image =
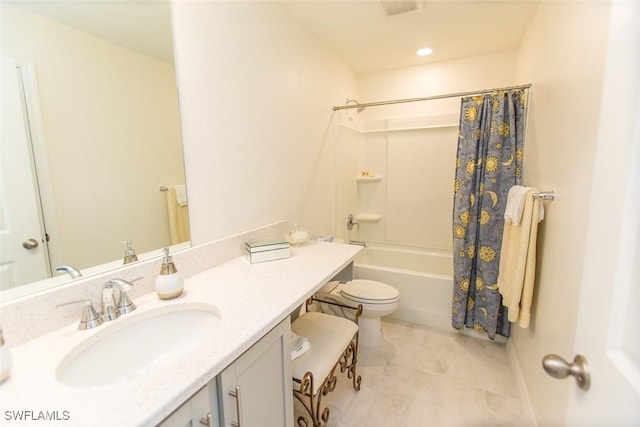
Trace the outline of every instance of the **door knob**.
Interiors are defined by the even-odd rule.
[[[33,249],[37,247],[38,247],[39,242],[35,239],[31,238],[24,241],[23,240],[22,246],[26,249]]]
[[[578,386],[585,391],[589,389],[590,385],[590,371],[585,357],[581,355],[576,355],[572,363],[568,362],[561,357],[555,354],[549,354],[543,357],[542,363],[544,370],[551,376],[558,379],[563,379],[569,376],[575,377]]]

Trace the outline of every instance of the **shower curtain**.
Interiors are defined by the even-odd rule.
[[[510,186],[522,184],[523,144],[527,89],[518,89],[462,98],[456,165],[453,218],[454,250],[454,289],[452,307],[452,326],[459,330],[466,326],[487,334],[490,339],[495,339],[496,333],[506,337],[510,336],[510,325],[497,288],[498,270],[507,194]]]

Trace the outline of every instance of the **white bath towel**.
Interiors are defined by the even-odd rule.
[[[182,207],[187,206],[187,199],[186,186],[183,184],[176,184],[174,186],[176,193],[176,198],[178,205]]]
[[[538,224],[540,220],[540,208],[541,202],[532,196],[539,191],[533,188],[529,188],[525,195],[520,224],[505,222],[501,249],[498,282],[498,289],[503,298],[502,304],[508,308],[508,321],[517,322],[519,326],[525,328],[529,326],[531,316],[530,311],[533,295],[535,278],[536,258],[536,245]]]

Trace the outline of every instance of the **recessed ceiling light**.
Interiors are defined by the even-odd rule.
[[[429,55],[434,51],[430,48],[426,47],[420,49],[416,52],[418,56],[425,56]]]

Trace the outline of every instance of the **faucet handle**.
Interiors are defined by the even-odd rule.
[[[107,282],[110,285],[115,285],[119,287],[120,291],[120,295],[119,300],[117,306],[117,310],[120,315],[126,314],[131,312],[135,310],[136,308],[135,304],[131,300],[126,292],[128,290],[134,285],[132,282],[142,279],[142,277],[139,277],[130,281],[122,279],[112,279]]]
[[[80,322],[79,321],[78,329],[83,330],[90,329],[98,326],[102,323],[102,319],[93,307],[91,300],[78,300],[72,301],[65,303],[60,304],[56,306],[58,308],[78,303],[84,303],[85,305]]]
[[[134,279],[131,281],[126,280],[117,278],[115,278],[108,280],[107,284],[110,285],[115,286],[113,285],[118,286],[120,290],[125,291],[129,290],[133,285],[132,281],[136,281],[142,279],[142,277],[141,277]]]

